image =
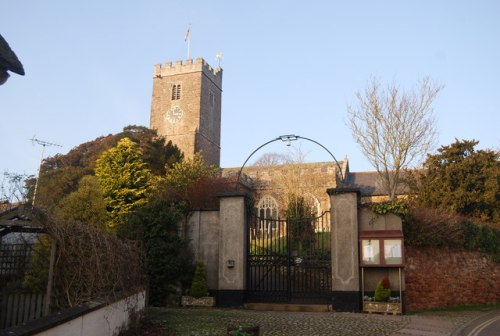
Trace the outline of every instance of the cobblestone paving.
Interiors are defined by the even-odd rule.
[[[357,336],[379,336],[388,335],[405,326],[408,322],[408,316],[388,316],[361,314],[339,313],[310,313],[288,312],[262,312],[233,309],[195,309],[177,308],[175,309],[155,309],[149,312],[150,319],[163,325],[174,335],[182,336],[187,335],[195,336],[200,335],[212,336],[219,335],[226,335],[226,325],[237,320],[257,323],[261,329],[261,335],[267,336],[278,335],[322,336],[326,335]]]

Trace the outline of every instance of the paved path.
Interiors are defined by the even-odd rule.
[[[451,335],[455,328],[454,323],[448,320],[437,319],[427,318],[429,317],[409,316],[409,323],[402,328],[396,332],[391,334],[391,336],[447,336]]]
[[[185,335],[224,335],[226,323],[238,320],[256,322],[261,328],[261,335],[268,336],[278,335],[323,336],[384,336],[455,336],[454,332],[458,329],[462,328],[469,322],[486,313],[477,311],[463,312],[450,312],[428,313],[416,315],[400,316],[369,314],[327,312],[323,313],[281,312],[266,312],[241,309],[196,309],[177,308],[165,310],[163,309],[152,312],[151,319],[159,321],[178,336]]]

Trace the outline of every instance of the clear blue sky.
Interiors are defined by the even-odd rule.
[[[345,126],[347,104],[355,102],[355,90],[363,90],[372,75],[384,82],[395,82],[410,90],[420,78],[428,76],[445,87],[434,104],[440,133],[438,146],[449,144],[456,138],[480,140],[480,148],[500,148],[500,1],[415,0],[317,1],[134,1],[100,0],[74,1],[56,0],[36,1],[17,0],[3,2],[0,32],[10,44],[25,67],[26,76],[13,75],[0,89],[0,171],[36,174],[42,148],[27,140],[34,137],[64,146],[47,148],[46,154],[66,153],[77,145],[103,135],[119,132],[124,126],[133,124],[149,126],[153,68],[155,64],[185,59],[188,51],[183,37],[188,26],[192,25],[191,58],[202,57],[215,67],[215,53],[223,52],[222,167],[239,167],[256,147],[282,134],[295,134],[314,139],[329,148],[339,160],[348,155],[352,171],[372,170]],[[310,161],[326,161],[331,158],[319,147],[301,143]],[[267,147],[268,151],[282,150],[284,146],[280,143]]]

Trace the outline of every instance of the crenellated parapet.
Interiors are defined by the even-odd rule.
[[[154,74],[153,78],[159,78],[181,74],[196,72],[201,72],[209,78],[214,83],[220,88],[222,88],[222,68],[218,67],[214,69],[201,57],[193,61],[193,59],[188,59],[184,62],[181,60],[176,61],[175,63],[171,62],[167,62],[163,64],[159,64],[155,65]]]

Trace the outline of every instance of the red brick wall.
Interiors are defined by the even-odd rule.
[[[405,268],[406,276],[406,296],[407,308],[410,312],[428,308],[493,303],[500,303],[500,263],[495,263],[490,256],[475,252],[452,251],[432,248],[427,249],[405,248],[406,264]]]

